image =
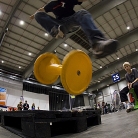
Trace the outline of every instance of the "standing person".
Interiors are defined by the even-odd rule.
[[[100,109],[101,109],[100,102],[97,103],[97,108]]]
[[[19,111],[22,111],[23,107],[21,100],[17,106],[17,110]]]
[[[32,110],[35,110],[35,104],[33,102],[31,109],[32,107]]]
[[[102,105],[102,113],[104,116],[105,112],[105,102],[103,100]]]
[[[29,104],[27,103],[27,99],[23,105],[23,110],[28,110],[29,108]]]
[[[108,112],[108,104],[106,103],[104,107],[105,111],[105,114],[109,113]]]
[[[133,105],[130,103],[129,103],[127,95],[130,89],[133,88],[134,88],[135,93],[136,93],[138,99],[138,70],[136,68],[132,68],[131,70],[131,66],[129,62],[124,62],[123,67],[127,73],[126,72],[125,77],[127,82],[127,86],[123,88],[120,92],[120,94],[121,102],[125,102],[127,104],[127,108],[126,111],[129,112],[133,109]]]
[[[34,14],[30,16],[30,19],[35,19],[51,36],[57,38],[64,38],[66,34],[71,32],[75,30],[77,26],[77,30],[80,26],[81,27],[88,39],[92,48],[93,54],[97,59],[102,58],[106,56],[115,52],[116,52],[118,45],[118,41],[116,40],[110,39],[106,39],[102,32],[98,29],[94,23],[94,22],[90,13],[86,10],[82,9],[76,12],[73,9],[75,5],[79,5],[86,0],[56,0],[48,3],[48,4],[41,8],[37,10]],[[52,11],[56,18],[50,17],[47,13]]]

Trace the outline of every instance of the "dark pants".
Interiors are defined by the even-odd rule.
[[[48,32],[50,33],[52,28],[55,26],[57,26],[62,25],[63,29],[64,30],[62,30],[64,34],[67,34],[68,32],[72,32],[71,30],[75,27],[77,27],[75,26],[81,27],[81,28],[84,32],[91,44],[93,44],[96,40],[97,39],[96,36],[99,37],[100,37],[104,38],[104,34],[97,28],[90,13],[86,10],[82,9],[83,10],[78,11],[71,16],[64,18],[60,20],[54,18],[50,16],[44,12],[38,12],[35,14],[35,18],[38,23]]]
[[[129,101],[128,100],[128,99],[127,95],[129,91],[128,86],[124,87],[120,92],[120,96],[121,102]],[[132,87],[132,89],[133,87],[136,94],[138,99],[138,82],[135,82]]]

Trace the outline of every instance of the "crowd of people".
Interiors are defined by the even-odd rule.
[[[113,104],[102,102],[103,103],[98,102],[97,105],[97,109],[100,109],[101,111],[101,113],[102,115],[110,113],[117,112],[121,110],[126,108],[126,107],[123,103],[119,103],[121,104],[117,107]]]
[[[17,110],[20,111],[25,110],[40,110],[40,109],[38,106],[37,109],[35,107],[35,103],[32,104],[31,109],[28,103],[27,104],[27,99],[24,104],[23,102],[22,104],[21,100],[17,106]]]
[[[36,109],[35,103],[32,103],[32,104],[31,108],[27,102],[27,100],[25,100],[24,104],[21,100],[17,105],[17,107],[9,107],[9,106],[5,109],[3,110],[1,107],[0,111],[19,111],[32,110],[40,110],[39,105]]]

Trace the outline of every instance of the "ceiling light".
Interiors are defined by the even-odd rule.
[[[102,66],[99,67],[102,68]]]
[[[119,57],[116,58],[119,60]]]
[[[127,29],[128,30],[131,28],[128,26]]]
[[[98,82],[100,82],[99,80]]]
[[[67,47],[67,44],[64,44],[65,47]]]
[[[45,33],[45,36],[48,36],[48,33]]]
[[[24,21],[21,20],[20,23],[22,26],[24,23]]]
[[[138,51],[138,49],[135,50]]]
[[[28,53],[29,56],[33,55],[31,54],[33,53]]]
[[[21,66],[18,67],[21,68]]]
[[[1,62],[4,63],[3,59]]]

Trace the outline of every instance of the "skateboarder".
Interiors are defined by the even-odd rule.
[[[92,48],[93,54],[97,59],[102,58],[106,56],[115,52],[116,52],[118,45],[118,41],[116,40],[110,39],[106,39],[102,32],[98,29],[94,23],[94,22],[91,15],[88,11],[83,9],[76,12],[73,9],[75,5],[79,5],[86,0],[56,0],[48,3],[48,4],[41,8],[37,10],[34,14],[30,16],[30,19],[35,19],[51,36],[57,38],[64,38],[66,34],[71,32],[79,28],[79,27],[83,30],[89,41]],[[52,12],[55,16],[55,18],[52,17],[47,14],[47,13]]]

